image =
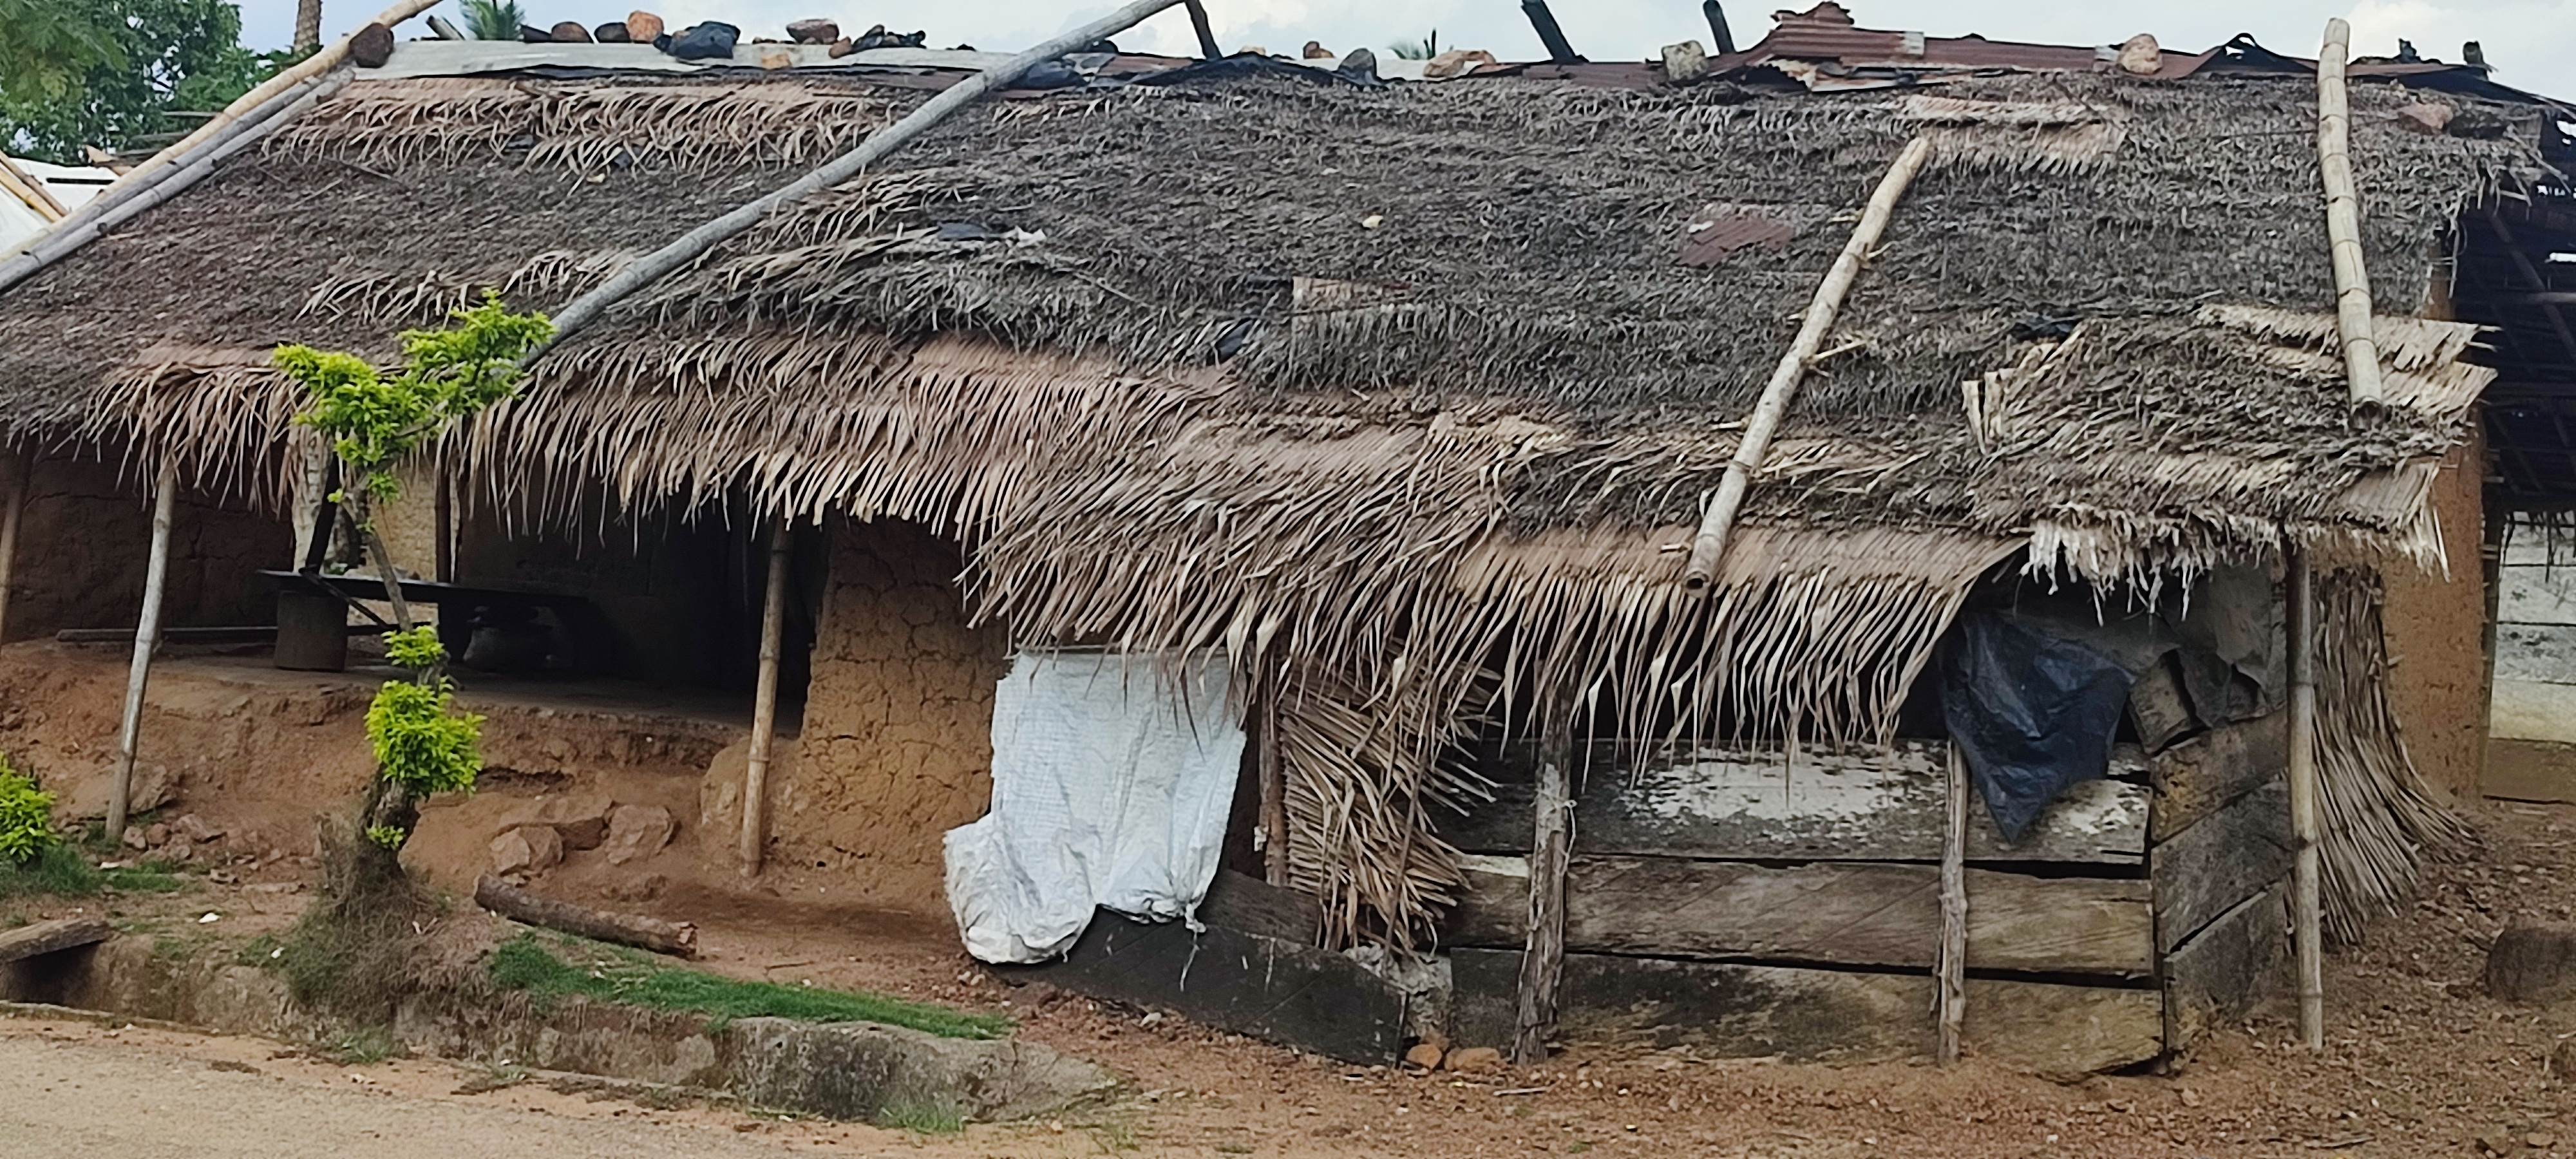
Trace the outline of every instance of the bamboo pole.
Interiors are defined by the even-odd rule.
[[[759,874],[765,852],[767,777],[775,726],[778,674],[788,573],[791,561],[794,531],[791,519],[781,515],[773,526],[763,613],[750,750],[747,761],[741,829],[738,850],[743,877]]]
[[[32,487],[34,452],[16,454],[5,508],[0,508],[0,642],[5,642],[9,608],[14,580],[14,565],[24,509]]]
[[[1947,818],[1941,868],[1942,937],[1938,959],[1936,1064],[1946,1067],[1959,1059],[1966,1000],[1964,981],[1968,900],[1964,885],[1963,865],[1968,823],[1968,779],[1963,756],[1954,742],[1949,748],[1946,775]]]
[[[1038,65],[1124,31],[1183,0],[1137,0],[1106,17],[1067,32],[947,88],[892,125],[876,133],[849,152],[782,187],[703,224],[630,265],[603,284],[574,300],[554,315],[555,340],[522,360],[530,363],[625,298],[694,261],[720,243],[751,228],[773,210],[852,179],[991,90],[1007,86]]]
[[[1573,801],[1570,784],[1572,757],[1572,702],[1565,696],[1549,696],[1539,701],[1542,720],[1535,800],[1533,851],[1531,855],[1527,937],[1518,986],[1515,1034],[1511,1056],[1516,1064],[1532,1065],[1546,1061],[1546,1042],[1555,1025],[1564,957],[1565,897],[1572,836]]]
[[[298,117],[349,81],[343,72],[315,83],[274,113],[234,123],[231,131],[210,143],[204,153],[166,171],[166,176],[102,208],[96,200],[40,237],[25,251],[0,262],[0,294],[125,222],[165,202],[212,173],[217,164]]]
[[[1873,192],[1858,226],[1817,289],[1794,342],[1782,358],[1747,422],[1739,444],[1694,538],[1683,580],[1685,591],[1704,595],[1713,586],[1729,533],[1754,473],[1760,467],[1769,443],[1784,418],[1802,376],[1811,365],[1859,271],[1886,228],[1897,203],[1930,156],[1930,141],[1920,136],[1909,142]]]
[[[2315,606],[2312,568],[2305,550],[2291,550],[2289,620],[2292,686],[2288,779],[2292,827],[2296,846],[2294,866],[2294,934],[2302,1040],[2313,1050],[2323,1046],[2323,1010],[2319,800],[2315,651]]]
[[[2378,404],[2383,395],[2379,358],[2375,342],[2372,295],[2361,242],[2359,204],[2349,155],[2350,117],[2346,73],[2351,28],[2343,18],[2328,21],[2318,63],[2318,144],[2332,268],[2336,287],[2338,323],[2352,402]]]
[[[144,698],[152,655],[158,643],[177,486],[176,462],[164,461],[155,483],[154,509],[143,600],[139,615],[123,708],[105,834],[110,845],[121,841],[127,822]]]
[[[68,210],[44,185],[40,179],[22,170],[7,156],[0,154],[0,191],[5,191],[24,203],[48,223],[57,222],[68,216]]]
[[[1282,680],[1265,664],[1265,677],[1261,682],[1256,759],[1257,774],[1259,778],[1261,838],[1266,882],[1274,887],[1287,887],[1290,871],[1285,784],[1278,743],[1279,716],[1278,697]]]

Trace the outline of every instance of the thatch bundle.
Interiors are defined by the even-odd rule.
[[[2313,92],[2295,82],[2042,76],[1981,79],[1935,95],[1753,96],[1734,90],[1625,91],[1506,79],[1365,90],[1264,81],[1013,101],[959,118],[902,163],[776,215],[547,357],[525,396],[490,412],[456,448],[483,500],[517,520],[711,503],[916,520],[964,544],[974,608],[1030,640],[1225,651],[1279,696],[1296,880],[1330,902],[1343,934],[1404,938],[1457,882],[1439,808],[1475,791],[1448,760],[1465,731],[1537,694],[1571,696],[1600,726],[1648,743],[1713,735],[1882,741],[1927,651],[1978,576],[2029,544],[2035,564],[2106,582],[2149,582],[2300,540],[2390,556],[2430,553],[2425,464],[2451,446],[2486,372],[2462,364],[2468,328],[2384,318],[2381,338],[2397,406],[2362,414],[2343,403],[2311,141]],[[293,395],[263,364],[281,340],[371,349],[486,286],[545,309],[904,110],[919,90],[800,78],[362,81],[189,200],[0,298],[0,430],[17,439],[83,437],[177,457],[198,480],[273,502],[283,494]],[[1681,544],[1861,195],[1914,133],[1938,145],[1764,465],[1714,598],[1680,596]],[[2361,91],[2356,133],[2372,273],[2399,310],[2433,284],[2443,231],[2463,204],[2521,176],[2521,145],[2398,132],[2393,93]],[[1683,262],[1692,226],[1721,217],[1762,222],[1764,243]]]

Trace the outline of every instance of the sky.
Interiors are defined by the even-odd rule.
[[[1862,27],[2058,44],[2113,44],[2144,30],[2168,48],[2197,52],[2245,31],[2276,52],[2313,57],[2328,19],[2340,15],[2353,23],[2356,54],[2388,55],[2403,36],[2427,57],[2458,61],[2463,40],[2479,40],[2499,83],[2576,100],[2576,0],[2174,0],[2154,4],[2092,0],[1843,0]],[[1337,51],[1419,41],[1436,30],[1444,47],[1486,48],[1505,60],[1538,58],[1544,53],[1514,0],[1204,0],[1222,47],[1293,52],[1311,38]],[[945,0],[935,3],[852,0],[651,0],[649,6],[675,28],[709,18],[733,23],[752,35],[782,36],[786,21],[807,17],[831,18],[853,33],[879,21],[898,31],[927,30],[932,45],[1014,50],[1113,10],[1119,0]],[[1576,50],[1594,60],[1653,59],[1662,44],[1709,37],[1696,0],[1555,0],[1554,13]],[[532,24],[573,20],[594,24],[623,18],[636,0],[520,0]],[[296,0],[242,0],[246,41],[256,48],[283,47],[289,39]],[[1176,7],[1120,41],[1123,47],[1187,55],[1196,44],[1183,11]],[[1740,46],[1759,40],[1779,6],[1809,7],[1810,0],[1727,0],[1727,14]],[[371,18],[387,0],[325,0],[326,35],[336,36]],[[459,22],[456,0],[430,10]],[[417,20],[402,35],[427,35]]]

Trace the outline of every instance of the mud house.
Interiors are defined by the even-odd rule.
[[[1963,864],[1968,1049],[2079,1071],[2145,1061],[2282,984],[2289,912],[2291,623],[2316,625],[2329,924],[2346,932],[2405,892],[2416,850],[2448,832],[2437,799],[2475,789],[2485,698],[2481,393],[2497,376],[2492,324],[2545,348],[2513,248],[2561,236],[2560,122],[2466,66],[2356,64],[2351,137],[2385,402],[2350,400],[2319,175],[2315,69],[2242,41],[2205,53],[2064,49],[1863,30],[1829,3],[1687,77],[1655,65],[1498,65],[1437,83],[1390,83],[1265,59],[1084,58],[1090,83],[977,105],[880,170],[791,206],[546,355],[526,388],[418,467],[398,512],[405,568],[460,585],[562,599],[493,629],[539,640],[515,666],[747,700],[768,567],[793,568],[769,856],[855,896],[944,916],[941,834],[991,806],[995,702],[1015,657],[1072,648],[1215,666],[1243,753],[1219,856],[1310,905],[1273,941],[1437,955],[1451,995],[1444,1023],[1354,997],[1361,1053],[1391,1053],[1390,1019],[1480,1045],[1551,1033],[1794,1057],[1888,1057],[1931,1049],[1946,856]],[[802,56],[771,70],[676,67],[643,47],[405,44],[194,189],[0,295],[0,421],[23,466],[7,638],[132,623],[147,488],[164,465],[181,486],[170,623],[262,624],[292,548],[304,456],[269,349],[290,340],[377,353],[486,288],[549,309],[674,236],[845,149],[985,61],[976,54]],[[1710,495],[1864,204],[1920,141],[1919,161],[1757,471],[1706,592],[1683,583]],[[739,746],[711,764],[679,830],[717,862],[741,807]],[[1977,804],[1952,841],[1952,738],[2016,719],[2046,752],[1971,749]]]

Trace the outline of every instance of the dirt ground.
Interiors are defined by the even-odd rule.
[[[798,1123],[705,1108],[677,1113],[573,1099],[582,1115],[714,1127],[786,1147],[955,1156],[1228,1154],[1282,1156],[1579,1154],[1810,1159],[1850,1156],[2447,1156],[2576,1154],[2568,1070],[2576,1070],[2576,1006],[2522,1008],[2486,998],[2480,984],[2485,946],[2511,914],[2576,919],[2576,808],[2495,802],[2468,807],[2484,845],[2461,860],[2434,865],[2416,903],[2328,961],[2329,1047],[2316,1055],[2294,1048],[2284,1006],[2217,1034],[2158,1075],[2102,1076],[2071,1087],[1974,1059],[1946,1072],[1926,1065],[1811,1066],[1579,1049],[1545,1067],[1469,1076],[1355,1068],[1194,1026],[1181,1019],[1059,996],[1036,1005],[965,958],[945,920],[850,902],[844,867],[779,865],[748,885],[678,842],[649,865],[608,867],[586,852],[538,880],[538,890],[598,902],[619,891],[619,905],[700,924],[705,968],[735,976],[877,990],[1012,1014],[1023,1036],[1111,1067],[1131,1084],[1131,1098],[1053,1122],[971,1126],[959,1135],[928,1137],[847,1124]],[[131,926],[214,954],[289,923],[306,898],[312,818],[329,803],[313,771],[258,768],[189,775],[156,818],[194,816],[228,836],[190,850],[194,871],[184,892],[87,900]],[[262,1068],[289,1083],[375,1087],[465,1108],[526,1108],[544,1093],[524,1086],[458,1096],[456,1068],[422,1059],[347,1070],[291,1058]],[[0,742],[63,761],[94,722],[82,696],[59,693],[37,708],[0,709]],[[89,1041],[104,1031],[42,1029],[0,1019],[0,1055],[31,1032]],[[659,758],[638,763],[675,805],[682,801],[677,763]],[[552,782],[501,785],[473,811],[498,810]],[[63,912],[67,904],[0,903],[0,922]],[[218,1048],[182,1035],[150,1047],[190,1056]],[[198,692],[213,720],[256,708]],[[449,835],[443,860],[471,859],[480,842]],[[428,866],[441,884],[470,878],[475,865]],[[287,745],[213,738],[207,748],[251,742],[267,760]],[[651,891],[631,888],[643,869],[661,878]],[[459,923],[491,920],[461,904]]]

